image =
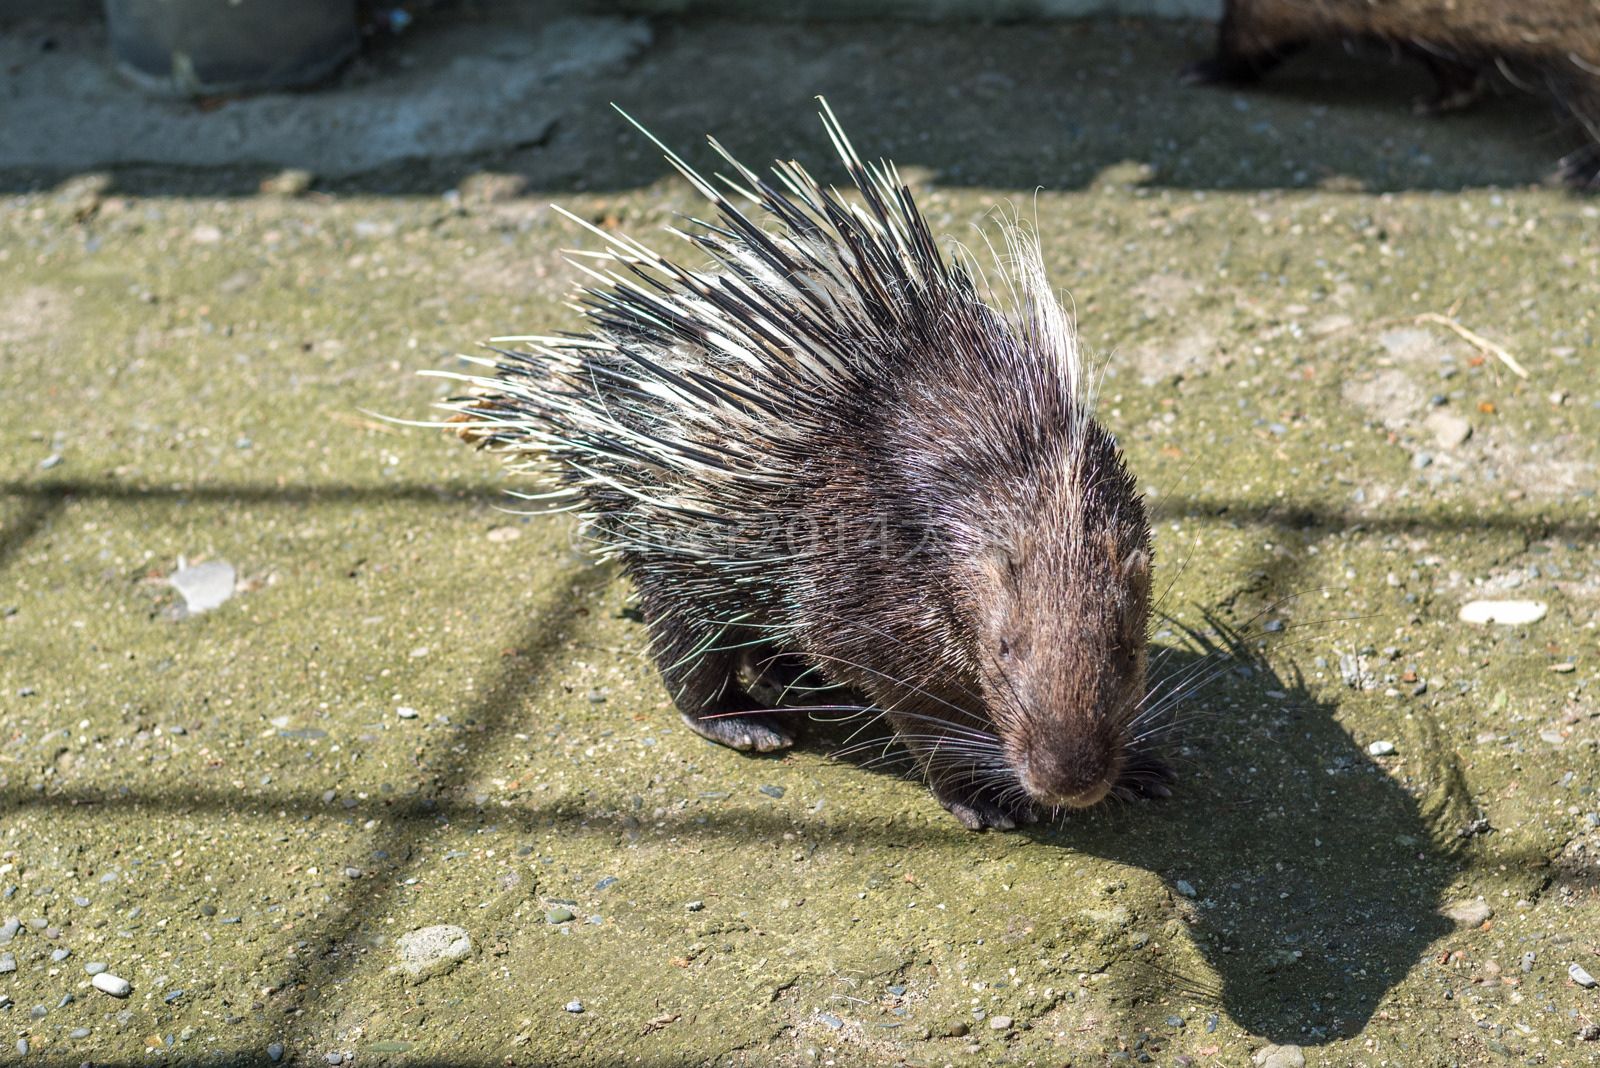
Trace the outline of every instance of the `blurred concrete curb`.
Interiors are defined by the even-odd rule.
[[[1053,20],[1106,16],[1220,19],[1221,0],[777,0],[771,3],[760,0],[624,0],[624,10],[642,14],[714,16],[735,18],[852,21],[890,20],[925,21],[993,20],[998,21]]]
[[[882,19],[911,21],[1065,19],[1110,15],[1182,18],[1219,18],[1221,0],[769,0],[623,0],[608,9],[632,14],[716,16],[748,19],[865,21]],[[0,0],[0,27],[25,19],[82,19],[102,17],[100,0]],[[486,5],[501,10],[524,6],[513,1]]]
[[[488,45],[474,29],[445,29],[432,40],[423,62],[380,78],[350,75],[315,93],[274,93],[207,105],[151,99],[116,74],[101,25],[64,28],[48,51],[21,35],[0,36],[0,66],[13,70],[0,167],[81,168],[137,163],[203,167],[256,163],[338,177],[409,159],[466,155],[536,144],[547,135],[575,93],[574,82],[615,70],[650,45],[651,31],[641,18],[558,18],[534,33],[502,32]]]

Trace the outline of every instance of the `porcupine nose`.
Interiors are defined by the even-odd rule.
[[[1019,780],[1035,803],[1047,807],[1085,808],[1098,803],[1108,794],[1116,778],[1116,769],[1111,747],[1097,738],[1081,736],[1077,738],[1053,739],[1047,743],[1033,745],[1018,773]]]

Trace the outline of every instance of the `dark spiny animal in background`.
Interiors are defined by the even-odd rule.
[[[795,162],[774,166],[775,183],[747,169],[712,142],[738,175],[727,187],[763,207],[769,226],[760,226],[670,152],[668,158],[718,210],[719,220],[681,235],[716,265],[701,271],[679,266],[624,235],[589,227],[608,247],[581,296],[592,331],[586,336],[503,338],[471,394],[448,403],[461,436],[555,477],[604,553],[620,559],[635,585],[657,666],[686,723],[703,736],[738,749],[770,751],[792,744],[791,721],[778,709],[825,685],[845,687],[871,702],[854,710],[885,719],[914,758],[938,798],[967,828],[1008,827],[1052,809],[1093,805],[1109,793],[1166,795],[1170,771],[1142,747],[1152,731],[1145,684],[1152,556],[1145,509],[1113,439],[1093,420],[1093,393],[1068,318],[1048,287],[1035,239],[1012,226],[1002,273],[1012,302],[1006,312],[984,303],[967,268],[946,260],[892,165],[864,166],[829,112],[824,123],[855,184],[859,204],[821,186]]]
[[[1419,113],[1441,113],[1470,106],[1482,93],[1484,71],[1496,67],[1518,87],[1546,89],[1576,124],[1587,143],[1557,163],[1559,179],[1576,188],[1600,189],[1600,5],[1591,0],[1540,0],[1514,4],[1504,0],[1225,0],[1215,57],[1192,66],[1185,74],[1190,81],[1235,85],[1252,83],[1312,42],[1355,38],[1381,41],[1423,60],[1439,86],[1435,98],[1417,103]]]

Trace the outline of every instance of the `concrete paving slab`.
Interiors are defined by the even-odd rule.
[[[1031,87],[1055,46],[1128,71],[1167,70],[1198,35],[1106,26],[905,32],[912,57],[975,56],[971,71],[888,58],[874,71],[915,104],[960,87],[953,126],[859,96],[844,119],[864,151],[908,145],[919,198],[938,232],[967,243],[1007,205],[1026,204],[1087,343],[1108,363],[1101,407],[1157,511],[1160,678],[1206,662],[1205,644],[1243,630],[1245,655],[1184,711],[1168,742],[1182,777],[1170,802],[1109,806],[1009,834],[967,834],[896,768],[829,758],[854,725],[810,722],[795,752],[755,758],[712,747],[682,729],[651,667],[625,582],[587,555],[564,518],[517,515],[497,467],[446,437],[372,416],[426,417],[438,384],[411,371],[454,368],[476,338],[579,325],[562,300],[579,274],[560,254],[589,240],[537,195],[450,197],[465,164],[387,174],[422,191],[381,196],[357,183],[302,197],[230,195],[225,174],[118,171],[0,200],[0,627],[0,1001],[0,1029],[36,1063],[593,1065],[1128,1064],[1591,1064],[1595,972],[1600,564],[1593,323],[1600,286],[1600,207],[1530,183],[1541,148],[1451,157],[1467,188],[1408,187],[1370,160],[1354,168],[1378,190],[1296,188],[1283,160],[1371,147],[1351,130],[1404,131],[1388,97],[1251,97],[1281,131],[1319,105],[1347,116],[1266,151],[1227,94],[1191,95],[1149,76],[1140,124],[1187,112],[1214,145],[1190,164],[1211,179],[1246,152],[1289,187],[1203,188],[1127,152],[1120,100],[1097,83],[1060,102],[1086,121],[1081,180],[1062,154],[1053,190],[1001,180],[1063,151],[1004,95],[982,97],[983,56]],[[818,152],[804,85],[787,85],[793,116],[663,88],[705,66],[812,64],[825,87],[861,71],[877,29],[796,28],[768,37],[724,25],[666,28],[648,57],[603,90],[654,91],[661,125],[715,132],[752,164],[773,144]],[[668,250],[695,197],[598,119],[507,166],[565,209]],[[444,924],[466,931],[474,953],[422,983],[400,970],[400,936]],[[235,567],[234,597],[186,618],[170,580],[180,558]],[[1420,471],[1410,465],[1440,407],[1471,421],[1473,434]],[[1478,600],[1538,600],[1543,618],[1514,625],[1463,623],[1460,607]],[[1422,314],[1444,315],[1515,354],[1529,380]],[[608,186],[574,192],[575,174],[609,152]],[[1438,328],[1425,344],[1385,345],[1388,331]],[[92,986],[99,965],[131,987],[121,999]],[[1472,135],[1492,144],[1506,113],[1489,112]]]
[[[517,148],[542,142],[572,99],[574,82],[615,71],[648,46],[651,31],[641,19],[565,17],[534,30],[486,34],[481,27],[458,26],[433,35],[403,69],[376,81],[358,71],[310,93],[277,93],[213,102],[170,101],[149,97],[115,73],[102,25],[62,27],[48,52],[39,50],[36,35],[0,34],[0,66],[10,70],[0,151],[0,168],[95,168],[129,163],[197,167],[249,164],[304,169],[329,178],[360,173],[409,159],[471,155]]]

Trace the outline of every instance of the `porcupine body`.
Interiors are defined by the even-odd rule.
[[[703,736],[735,748],[768,751],[792,744],[791,724],[770,697],[801,675],[862,693],[916,760],[938,798],[967,828],[1006,827],[1050,809],[1091,805],[1110,792],[1167,794],[1168,769],[1139,748],[1152,553],[1145,511],[1113,439],[1092,419],[1092,389],[1064,311],[1048,287],[1035,241],[1011,230],[1006,280],[1015,300],[1005,313],[982,300],[970,271],[944,257],[892,165],[864,166],[829,113],[827,128],[855,182],[859,205],[823,188],[796,163],[775,165],[771,183],[723,154],[767,217],[762,227],[670,153],[672,161],[718,209],[719,220],[687,239],[716,265],[700,271],[679,266],[630,239],[600,230],[610,255],[582,295],[591,332],[587,337],[499,339],[493,374],[471,378],[475,395],[450,402],[460,435],[552,476],[575,499],[597,544],[621,561],[635,586],[659,670],[686,723]]]
[[[1225,0],[1215,56],[1192,66],[1185,74],[1190,81],[1237,85],[1255,81],[1312,42],[1356,38],[1381,41],[1420,58],[1434,75],[1438,89],[1433,99],[1417,102],[1420,113],[1439,113],[1468,107],[1482,94],[1483,71],[1496,66],[1517,85],[1546,90],[1581,129],[1588,143],[1557,163],[1559,179],[1576,188],[1600,189],[1600,6],[1589,0],[1535,0],[1513,3],[1508,0]]]

